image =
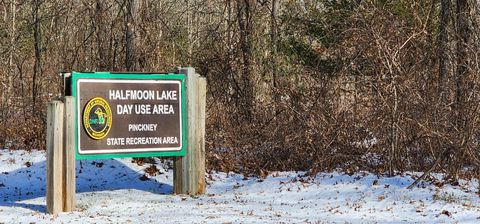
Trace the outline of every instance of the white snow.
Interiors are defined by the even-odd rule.
[[[239,174],[212,173],[207,175],[207,194],[196,197],[172,194],[172,170],[165,170],[166,166],[157,160],[157,166],[161,173],[144,181],[139,179],[150,164],[139,166],[128,159],[91,160],[77,161],[77,208],[75,212],[61,214],[56,217],[45,213],[45,153],[36,151],[32,152],[0,150],[0,223],[179,223],[315,223],[319,222],[376,223],[411,223],[415,222],[428,223],[480,223],[480,199],[478,195],[478,180],[461,181],[459,186],[446,185],[440,188],[428,183],[423,183],[421,187],[410,190],[405,188],[414,181],[410,175],[391,177],[381,177],[365,172],[359,172],[351,176],[336,172],[319,174],[315,177],[307,177],[304,172],[272,172],[267,178],[246,178]],[[28,168],[26,162],[31,162]]]

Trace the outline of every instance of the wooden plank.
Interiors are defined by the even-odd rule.
[[[63,118],[64,104],[60,101],[53,101],[48,104],[47,121],[47,159],[46,163],[47,167],[47,191],[46,195],[47,207],[47,212],[51,214],[57,214],[63,210],[63,192],[62,188],[63,184],[62,168],[63,158]]]
[[[198,99],[197,93],[198,89],[198,81],[200,76],[196,74],[194,68],[183,68],[178,71],[181,73],[186,74],[186,96],[187,106],[186,110],[187,116],[187,155],[181,158],[177,156],[174,160],[174,194],[188,194],[193,195],[197,194],[198,190],[197,159],[194,159],[199,156],[197,144],[197,134],[196,134],[198,119],[197,115],[198,107],[197,103]]]
[[[183,169],[187,166],[183,165],[186,159],[183,159],[186,157],[174,157],[174,161],[173,166],[174,164],[173,179],[174,177],[173,184],[173,193],[176,194],[185,194],[186,190],[184,190],[183,178],[184,176],[184,171]]]
[[[62,73],[62,75],[63,81],[62,79],[63,96],[70,96],[72,95],[71,88],[72,87],[71,83],[71,79],[72,79],[71,73]]]
[[[187,156],[187,194],[195,195],[197,191],[196,179],[197,181],[196,168],[196,160],[195,158],[197,154],[196,134],[197,126],[196,128],[197,122],[197,102],[198,76],[193,69],[189,69],[187,73],[188,77],[187,84],[187,105],[188,103],[187,112],[188,134],[187,143],[188,147]]]
[[[196,110],[197,108],[196,117],[196,128],[195,132],[196,144],[195,162],[196,168],[195,170],[196,174],[196,187],[195,194],[204,194],[206,186],[205,175],[206,168],[205,167],[205,129],[206,107],[206,86],[207,82],[205,77],[200,77],[197,82],[197,99]]]
[[[64,196],[63,211],[66,212],[70,212],[75,210],[76,203],[75,192],[76,194],[75,163],[75,155],[74,140],[75,142],[74,129],[75,125],[74,120],[75,113],[74,102],[74,98],[70,96],[66,96],[64,99],[65,110],[64,117],[64,146],[63,153],[64,151],[63,170],[63,198]]]
[[[182,157],[174,157],[174,181],[173,185],[174,194],[188,194],[188,180],[189,156],[191,151],[189,145],[188,138],[189,134],[188,130],[190,129],[188,119],[189,119],[188,115],[189,101],[188,88],[189,90],[189,81],[188,81],[190,77],[188,69],[182,68],[184,69],[179,69],[179,73],[186,75],[185,81],[186,85],[185,87],[186,91],[186,109],[184,110],[187,114],[187,136],[184,136],[187,138],[187,142],[186,155]]]

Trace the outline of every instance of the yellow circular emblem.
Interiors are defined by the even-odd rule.
[[[107,101],[100,97],[96,97],[90,100],[89,100],[84,109],[83,114],[83,125],[88,135],[92,138],[98,140],[102,139],[106,137],[111,128],[112,122],[112,113],[109,105]]]

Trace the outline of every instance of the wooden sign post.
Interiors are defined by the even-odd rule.
[[[70,96],[66,96],[58,100],[51,101],[48,105],[47,124],[47,194],[46,198],[47,204],[47,213],[56,214],[60,212],[69,212],[74,210],[75,206],[75,163],[73,143],[74,138],[73,133],[74,111],[73,103],[74,99]]]
[[[63,212],[69,212],[74,211],[76,204],[75,191],[76,193],[76,185],[75,152],[74,148],[75,140],[74,133],[75,123],[75,119],[74,98],[71,96],[65,96],[63,101],[65,106],[64,121],[64,133],[63,164],[63,170],[62,168],[63,176],[63,188],[62,186],[63,194]]]
[[[52,214],[56,214],[63,211],[63,170],[63,120],[64,104],[60,101],[56,100],[48,103],[47,126],[47,160],[46,164],[47,168],[47,190],[46,194],[47,212]]]
[[[188,139],[187,155],[184,157],[175,157],[174,162],[174,194],[187,194],[191,195],[204,194],[206,185],[205,180],[205,116],[206,94],[206,79],[196,74],[194,68],[187,68],[185,69],[180,69],[180,73],[186,74],[187,78],[187,100],[188,134],[187,133]]]
[[[75,160],[154,156],[174,156],[174,193],[196,195],[205,193],[205,125],[206,79],[196,74],[194,68],[180,68],[177,73],[161,74],[129,73],[125,74],[104,72],[98,73],[64,73],[64,90],[65,96],[48,104],[47,135],[47,212],[52,214],[75,211]]]

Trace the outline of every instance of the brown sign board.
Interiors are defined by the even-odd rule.
[[[137,76],[127,75],[120,78],[108,78],[109,76],[98,78],[85,77],[73,74],[73,80],[75,84],[77,118],[76,122],[77,132],[77,158],[97,158],[91,155],[109,155],[103,158],[117,157],[156,156],[155,152],[160,153],[171,152],[164,155],[184,155],[185,126],[183,90],[183,79],[175,79],[176,76],[158,76],[162,79],[145,79],[153,76]]]

